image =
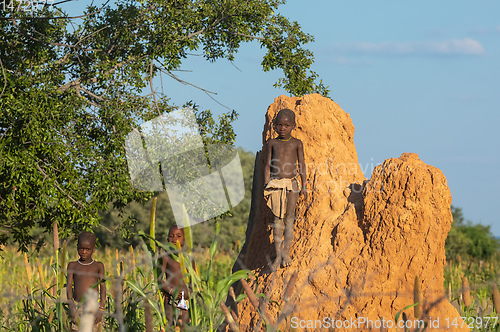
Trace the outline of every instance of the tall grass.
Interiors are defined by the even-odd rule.
[[[139,232],[144,241],[140,248],[131,248],[127,253],[115,251],[114,260],[111,250],[97,251],[93,258],[104,263],[106,270],[105,281],[108,292],[105,307],[104,328],[108,331],[148,331],[173,329],[176,322],[167,322],[165,314],[164,301],[160,286],[162,257],[168,255],[180,262],[185,282],[190,290],[190,324],[183,329],[195,331],[214,331],[227,317],[227,308],[223,305],[232,284],[237,280],[248,278],[248,271],[239,271],[231,275],[230,270],[233,262],[226,254],[218,252],[219,243],[217,237],[220,231],[220,224],[216,224],[216,237],[209,248],[193,253],[191,230],[189,226],[184,227],[186,248],[176,247],[169,243],[163,244],[155,238],[156,197],[151,207],[149,235]],[[29,258],[26,254],[22,257],[11,248],[4,248],[4,259],[8,264],[2,264],[1,276],[2,292],[0,298],[0,327],[6,331],[69,331],[69,310],[66,297],[65,286],[66,264],[69,260],[66,240],[60,251],[57,224],[53,223],[54,252],[41,252]],[[24,264],[24,271],[18,267],[21,260]],[[14,270],[10,269],[14,264]]]
[[[17,252],[15,248],[5,247],[2,253],[3,264],[0,264],[0,331],[69,331],[69,315],[65,287],[66,265],[68,261],[77,259],[76,243],[68,242],[68,251],[61,249],[59,255],[61,264],[57,265],[55,255],[47,250],[31,256]],[[162,299],[153,276],[154,267],[153,261],[157,260],[161,254],[169,254],[165,251],[155,256],[144,246],[137,248],[131,248],[127,251],[116,252],[110,249],[97,250],[93,258],[103,262],[106,268],[106,288],[108,292],[105,306],[104,327],[105,331],[146,331],[145,302],[149,304],[152,310],[151,323],[156,332],[162,327],[167,331],[171,328],[167,325],[162,314]],[[211,247],[194,251],[190,256],[196,263],[197,271],[188,267],[188,277],[192,280],[193,298],[198,302],[198,317],[186,330],[201,331],[215,330],[224,318],[224,314],[219,304],[225,300],[230,283],[235,280],[247,275],[243,272],[231,277],[231,268],[234,260],[228,253],[218,252],[219,243],[215,240]],[[155,241],[156,245],[161,244],[164,249],[168,246]]]
[[[191,323],[185,330],[200,331],[214,331],[231,314],[223,303],[234,280],[247,277],[247,270],[230,275],[234,257],[218,250],[220,246],[216,238],[210,247],[187,252],[158,241],[149,233],[143,235],[146,240],[141,246],[124,251],[105,249],[95,251],[94,258],[104,263],[106,270],[107,299],[105,306],[104,331],[146,331],[146,325],[151,326],[155,332],[162,328],[166,331],[173,329],[166,322],[162,310],[162,294],[158,290],[154,269],[161,255],[172,254],[183,260],[187,279],[191,289],[191,297],[197,307],[197,313],[191,316]],[[77,259],[76,242],[70,241],[57,248],[44,249],[39,254],[25,255],[9,247],[3,248],[0,269],[0,331],[69,331],[69,319],[65,288],[67,261]],[[476,331],[499,331],[500,320],[493,326],[494,319],[499,317],[500,303],[498,292],[500,265],[500,255],[487,262],[466,259],[446,264],[444,270],[445,281],[443,287],[447,292],[450,302],[466,320],[466,324]],[[419,281],[415,280],[415,304],[420,299]],[[469,290],[470,305],[463,294]],[[464,276],[468,281],[469,287],[464,287]],[[416,305],[409,310],[420,311]],[[195,269],[190,263],[192,259],[196,263]],[[484,326],[487,320],[491,321],[488,327]],[[232,326],[238,328],[233,319]]]
[[[495,306],[495,302],[498,297],[498,291],[497,286],[500,282],[500,253],[497,252],[489,261],[483,261],[471,258],[460,258],[455,261],[450,261],[445,265],[444,272],[444,289],[448,290],[448,299],[457,310],[461,317],[465,317],[465,322],[464,327],[468,326],[471,330],[478,331],[500,331],[500,316],[499,312],[500,308]],[[488,322],[488,326],[485,326],[485,322]]]

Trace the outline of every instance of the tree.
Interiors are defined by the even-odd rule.
[[[318,75],[310,70],[314,55],[302,46],[314,39],[302,31],[296,22],[291,22],[275,11],[285,1],[202,0],[151,0],[133,1],[121,0],[112,5],[88,6],[79,25],[60,8],[45,6],[35,13],[0,8],[0,65],[3,78],[0,93],[0,244],[16,242],[23,251],[35,240],[30,230],[37,225],[50,232],[57,225],[63,237],[99,224],[99,212],[111,203],[120,210],[132,201],[145,202],[152,194],[135,190],[130,183],[124,153],[124,142],[127,134],[142,123],[174,109],[167,96],[157,93],[154,87],[154,78],[164,74],[176,80],[175,71],[182,69],[182,61],[194,52],[201,52],[207,61],[232,60],[242,43],[255,41],[268,50],[262,62],[263,71],[282,69],[284,77],[276,83],[292,94],[299,95],[312,92],[329,93],[321,82],[315,83]],[[198,111],[198,119],[204,129],[204,137],[218,143],[234,143],[234,136],[230,123],[237,116],[234,111],[224,115],[218,125],[206,111]]]
[[[448,259],[458,259],[458,255],[463,258],[471,257],[476,259],[485,260],[489,259],[495,253],[499,246],[498,240],[493,235],[490,230],[490,226],[486,226],[479,224],[474,224],[470,221],[465,219],[461,208],[452,206],[451,208],[453,216],[453,223],[445,243],[446,255]]]
[[[117,248],[123,248],[131,245],[134,247],[141,241],[137,234],[140,229],[148,233],[151,203],[150,199],[145,205],[132,202],[121,211],[112,207],[100,212],[102,220],[96,231],[101,245]],[[220,217],[221,231],[218,237],[223,249],[228,250],[244,242],[246,227],[250,210],[255,154],[239,147],[238,152],[243,172],[245,188],[245,198],[227,214]],[[174,216],[170,205],[168,196],[166,192],[154,193],[158,198],[156,208],[156,238],[163,242],[167,241],[169,227],[175,225]],[[194,246],[206,247],[211,244],[215,235],[215,227],[210,221],[192,226]],[[131,221],[128,225],[128,236],[122,239],[122,231],[123,225],[120,213],[126,218]]]

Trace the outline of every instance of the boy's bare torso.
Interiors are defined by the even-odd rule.
[[[71,274],[73,279],[73,296],[75,301],[79,302],[82,300],[83,296],[87,290],[100,281],[102,274],[103,276],[104,266],[102,262],[95,261],[89,265],[81,265],[78,261],[74,261],[69,264],[68,269],[68,274]]]
[[[178,286],[183,284],[182,277],[182,273],[180,263],[176,261],[169,256],[165,256],[164,259],[164,269],[166,281],[167,286],[174,291]],[[183,290],[185,289],[180,289]]]
[[[270,170],[270,178],[291,178],[295,177],[297,173],[298,157],[298,152],[302,142],[297,139],[292,137],[289,141],[284,141],[277,139],[271,139],[268,143],[268,147],[271,151]]]

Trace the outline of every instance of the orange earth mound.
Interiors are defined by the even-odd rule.
[[[271,267],[275,254],[271,225],[273,217],[266,205],[262,203],[263,153],[257,155],[251,211],[245,244],[234,270],[244,267],[253,271],[258,279],[251,285],[257,293],[264,293],[270,301],[261,300],[261,307],[271,324],[283,330],[317,330],[334,326],[340,331],[394,330],[394,319],[398,311],[413,303],[415,278],[418,277],[422,301],[420,319],[430,323],[433,330],[460,330],[462,322],[457,311],[447,300],[443,288],[444,244],[452,222],[450,207],[452,199],[445,177],[440,170],[421,161],[415,153],[405,153],[398,158],[388,159],[374,169],[371,179],[366,180],[358,162],[357,153],[353,142],[354,128],[350,116],[333,101],[317,94],[300,97],[279,96],[268,109],[263,133],[264,151],[266,140],[276,136],[271,124],[278,111],[284,108],[293,109],[296,115],[296,128],[291,135],[303,141],[307,170],[309,193],[308,199],[299,198],[291,255],[293,262],[290,267],[275,269]],[[246,298],[233,309],[238,313],[240,331],[263,330],[261,317]],[[414,312],[413,308],[405,310],[409,324],[416,325]],[[297,281],[289,283],[294,273]]]

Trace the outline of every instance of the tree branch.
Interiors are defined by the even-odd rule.
[[[5,71],[2,60],[1,59],[0,57],[0,64],[2,71],[2,72],[4,79],[4,86],[1,93],[0,94],[0,98],[2,97],[5,91],[7,84],[7,79]]]
[[[173,43],[175,43],[184,40],[189,39],[194,36],[202,33],[206,31],[207,29],[205,28],[198,31],[192,33],[184,37],[174,40]],[[211,29],[212,28],[225,19],[224,15],[223,17],[217,19],[213,22],[209,28]]]
[[[79,78],[75,80],[67,83],[61,86],[57,89],[60,92],[64,92],[68,90],[73,87],[80,87],[81,85],[81,78]],[[97,82],[97,78],[93,78],[89,80],[89,83],[93,83]]]
[[[60,43],[48,42],[47,41],[36,38],[26,33],[27,32],[21,29],[21,28],[14,19],[11,19],[11,21],[16,28],[17,28],[20,33],[26,37],[36,41],[44,43],[50,45],[66,47],[84,50],[85,51],[102,51],[98,49],[88,49],[81,47],[79,47],[72,45]],[[46,37],[47,36],[35,30],[32,30],[36,33],[44,37]]]
[[[254,36],[241,33],[226,30],[218,29],[213,29],[218,32],[222,32],[230,34],[236,35],[253,39],[261,40],[265,40],[265,38],[263,37]]]
[[[68,198],[76,205],[83,207],[82,203],[79,201],[77,201],[74,199],[61,188],[57,182],[58,181],[54,179],[54,185]],[[40,172],[44,175],[44,181],[48,176],[39,165],[40,164],[36,163],[36,166]]]
[[[90,96],[98,100],[102,101],[106,100],[102,97],[98,96],[95,94],[86,89],[80,85],[80,89],[82,90]]]
[[[74,19],[87,17],[98,13],[108,4],[110,0],[107,0],[100,9],[97,10],[91,13],[83,15],[68,17],[70,16],[50,17],[43,16],[41,17],[34,17],[36,16],[30,17],[0,17],[0,20],[12,20],[10,21],[17,20],[24,20],[33,19],[38,20],[42,19],[46,20],[55,19]],[[63,1],[57,4],[63,3],[72,0],[66,0],[68,1]]]
[[[82,77],[79,78],[73,81],[67,83],[59,87],[58,90],[59,92],[63,92],[73,87],[81,86]],[[138,60],[140,58],[132,57],[131,58],[125,61],[121,62],[117,64],[112,68],[108,71],[104,73],[104,75],[108,75],[113,73],[118,69],[129,63],[134,60]],[[97,82],[97,78],[92,78],[87,82],[91,84]]]

